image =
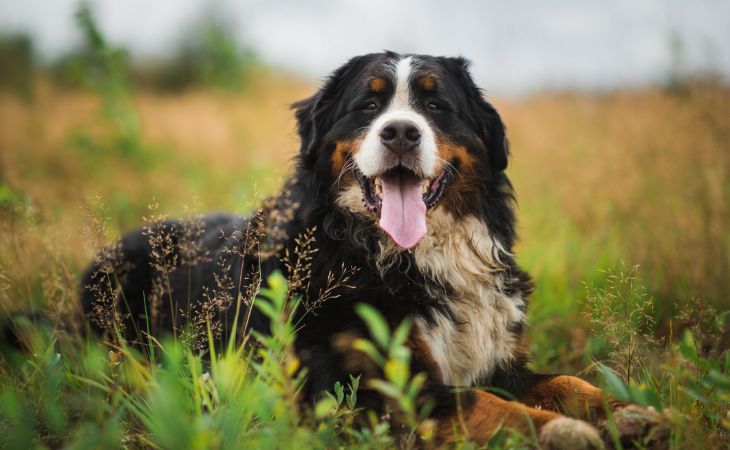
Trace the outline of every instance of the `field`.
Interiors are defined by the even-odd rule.
[[[0,91],[0,301],[3,317],[16,310],[43,309],[51,325],[33,330],[31,356],[5,352],[0,366],[0,440],[6,447],[133,448],[230,448],[246,441],[250,447],[396,447],[384,423],[373,417],[370,429],[353,429],[352,395],[331,399],[311,411],[300,411],[292,398],[301,380],[291,372],[286,317],[278,341],[267,341],[255,362],[232,348],[208,367],[178,341],[157,343],[162,362],[153,364],[127,347],[110,347],[98,342],[85,343],[68,331],[76,321],[78,275],[100,247],[153,216],[194,214],[212,210],[251,211],[263,196],[277,192],[298,148],[288,104],[312,93],[316,85],[258,67],[239,91],[199,87],[172,94],[102,85],[91,89],[65,86],[38,75],[30,96]],[[692,83],[682,86],[600,94],[548,93],[517,99],[491,98],[508,126],[512,152],[509,173],[518,194],[520,242],[516,250],[519,262],[534,276],[537,288],[530,300],[529,323],[535,370],[581,375],[625,399],[665,410],[673,428],[672,448],[729,448],[730,437],[730,319],[730,88],[712,83]],[[497,435],[494,448],[529,445],[529,438]],[[428,429],[414,414],[413,430]]]

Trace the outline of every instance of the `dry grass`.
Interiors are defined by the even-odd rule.
[[[274,192],[298,147],[288,103],[308,94],[309,86],[286,77],[274,74],[258,78],[247,95],[239,96],[215,92],[192,92],[175,97],[141,93],[135,97],[142,125],[142,137],[147,146],[144,161],[132,161],[93,143],[105,141],[111,133],[106,123],[100,118],[98,101],[91,92],[58,90],[48,83],[40,82],[33,102],[26,102],[7,93],[0,94],[0,149],[0,182],[11,190],[13,196],[27,203],[31,211],[44,225],[42,235],[59,234],[66,243],[60,251],[77,266],[91,257],[91,250],[79,234],[84,218],[80,208],[95,208],[96,198],[101,198],[108,207],[114,234],[120,229],[140,226],[148,203],[154,198],[164,203],[163,208],[179,213],[195,194],[199,199],[201,209],[249,209],[258,202],[254,192]]]
[[[276,74],[256,79],[244,96],[223,92],[191,92],[178,96],[153,95],[141,93],[134,98],[142,126],[142,139],[154,147],[160,149],[174,149],[174,155],[166,154],[167,159],[180,159],[203,164],[197,168],[204,173],[209,170],[235,173],[246,167],[269,164],[278,166],[286,163],[296,151],[297,145],[293,119],[288,108],[289,103],[310,93],[310,86]],[[0,98],[0,116],[3,132],[0,136],[0,144],[4,149],[1,160],[3,177],[9,184],[29,194],[35,201],[52,206],[59,204],[68,205],[69,195],[73,199],[104,188],[107,184],[93,183],[93,173],[83,177],[85,167],[72,148],[79,133],[92,137],[103,137],[109,133],[99,115],[99,105],[93,94],[74,90],[67,91],[55,89],[47,83],[40,83],[35,99],[30,103],[4,92]],[[140,179],[130,170],[115,173],[114,184],[108,188],[137,193]],[[160,186],[174,183],[177,174],[161,169],[149,175]]]
[[[666,379],[661,373],[680,355],[674,343],[684,327],[693,330],[700,355],[720,359],[730,336],[724,317],[730,305],[730,88],[719,86],[696,86],[679,94],[656,89],[600,95],[546,94],[518,101],[501,99],[493,101],[508,125],[513,155],[510,173],[518,193],[521,240],[516,252],[522,264],[535,276],[537,284],[530,311],[532,343],[537,369],[575,373],[601,359],[627,378],[649,382],[655,392],[670,392],[667,402],[683,410],[687,436],[707,434],[697,418],[713,421],[712,430],[728,429],[730,418],[721,419],[723,396],[707,410],[688,400],[682,405],[675,400],[687,378],[701,379],[691,364]],[[172,96],[139,91],[133,98],[141,124],[141,147],[133,154],[119,153],[112,144],[115,131],[101,115],[98,99],[88,92],[59,89],[41,79],[31,102],[0,93],[0,306],[3,312],[45,303],[57,324],[75,316],[78,274],[101,244],[109,243],[123,231],[142,225],[150,203],[157,205],[155,216],[189,214],[218,209],[250,212],[260,201],[260,195],[277,191],[299,146],[288,104],[312,93],[315,86],[274,73],[262,72],[239,94],[200,90]],[[651,311],[652,330],[636,328],[612,340],[609,329],[628,330],[621,308],[632,301],[613,286],[624,267],[641,266],[630,278],[647,289],[641,296],[642,311]],[[624,368],[618,342],[630,338],[641,355],[641,373]],[[350,267],[332,273],[332,282],[347,284]],[[725,431],[713,431],[708,442],[723,438]],[[191,312],[203,318],[216,312],[212,310]],[[301,260],[301,272],[306,273],[308,260]]]
[[[730,279],[727,275],[730,268],[730,157],[730,90],[719,88],[697,88],[684,95],[673,95],[661,90],[622,93],[594,97],[574,95],[544,96],[523,103],[503,105],[502,110],[510,127],[514,153],[513,175],[522,204],[523,248],[539,252],[545,222],[568,220],[582,238],[594,239],[619,247],[615,253],[631,264],[639,264],[652,289],[664,299],[692,295],[727,304]],[[557,220],[546,218],[547,214],[558,216]],[[534,210],[541,210],[538,218]]]

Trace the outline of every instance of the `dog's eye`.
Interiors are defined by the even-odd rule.
[[[432,111],[437,111],[441,110],[441,107],[437,104],[433,102],[429,102],[427,105],[427,108]]]
[[[369,111],[374,111],[378,109],[378,105],[374,102],[367,102],[363,107],[364,110]]]

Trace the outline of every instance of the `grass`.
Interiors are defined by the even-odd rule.
[[[369,415],[367,427],[352,428],[357,408],[357,381],[333,389],[332,395],[310,411],[293,401],[302,381],[291,346],[292,333],[283,280],[267,309],[281,326],[273,338],[259,336],[255,349],[230,346],[207,365],[182,339],[149,343],[156,355],[153,363],[120,340],[117,345],[83,341],[65,332],[77,312],[78,275],[99,248],[152,215],[194,214],[211,210],[251,211],[262,195],[276,192],[298,147],[288,103],[309,95],[315,86],[260,67],[248,75],[248,88],[235,92],[199,88],[172,95],[124,87],[110,111],[103,83],[90,89],[60,87],[41,76],[35,80],[32,97],[0,91],[0,299],[3,315],[32,306],[48,311],[50,326],[32,331],[33,352],[28,355],[5,355],[0,365],[0,443],[9,448],[51,447],[86,448],[232,448],[243,442],[255,448],[314,447],[397,447],[387,422]],[[666,410],[673,426],[672,449],[728,447],[730,388],[729,330],[730,278],[730,89],[716,85],[695,85],[678,93],[657,89],[605,94],[544,94],[521,100],[493,99],[509,127],[513,156],[509,172],[518,193],[521,240],[516,250],[520,263],[534,276],[537,285],[528,313],[535,370],[579,374],[622,398]],[[393,398],[410,436],[428,436],[429,424],[410,402],[418,386],[418,375],[404,372],[409,355],[398,342],[399,332],[378,328],[376,316],[363,312],[373,331],[373,342],[359,344],[390,370],[376,387]],[[493,442],[495,449],[528,445],[531,439],[502,433]],[[131,141],[126,124],[137,123]]]

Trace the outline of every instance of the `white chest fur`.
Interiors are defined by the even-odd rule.
[[[429,231],[415,249],[415,259],[419,269],[436,280],[451,285],[453,293],[448,300],[453,317],[437,314],[434,324],[420,318],[416,322],[416,327],[440,370],[444,384],[459,386],[470,386],[492,373],[497,366],[506,363],[514,357],[516,344],[514,336],[508,331],[511,324],[525,319],[521,308],[524,302],[520,294],[511,297],[503,293],[501,289],[505,266],[499,262],[500,244],[491,237],[486,226],[474,217],[467,217],[457,220],[449,213],[438,208],[432,212],[429,221]]]
[[[428,212],[428,232],[414,249],[416,264],[421,271],[442,284],[449,284],[454,292],[448,300],[453,318],[438,314],[432,324],[421,318],[416,320],[415,326],[440,370],[443,383],[456,386],[471,386],[493,373],[495,368],[510,361],[514,356],[517,343],[514,337],[508,330],[510,325],[524,320],[523,306],[524,301],[521,295],[509,296],[503,293],[502,287],[506,267],[500,261],[500,253],[507,253],[490,234],[486,226],[474,216],[468,216],[457,219],[442,208],[436,208]],[[359,188],[353,185],[341,193],[337,201],[341,207],[369,215],[362,203],[362,194]],[[382,239],[379,265],[387,266],[394,261],[393,255],[401,251],[390,239]]]

